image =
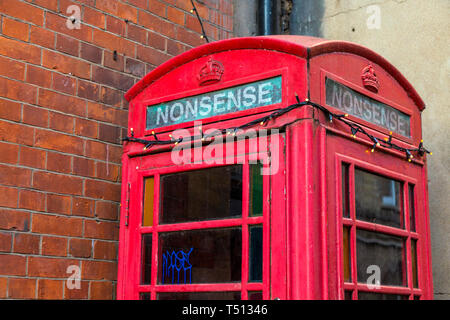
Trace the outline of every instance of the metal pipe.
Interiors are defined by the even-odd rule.
[[[269,0],[259,0],[259,30],[258,30],[260,35],[270,35],[274,33],[274,19],[273,19],[275,11],[274,8],[274,2],[276,2],[277,1]]]

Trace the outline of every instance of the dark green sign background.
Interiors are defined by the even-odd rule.
[[[282,99],[282,76],[276,77],[245,84],[217,91],[210,92],[203,94],[167,102],[147,107],[146,130],[153,129],[195,120],[199,120],[219,115],[227,114],[273,104],[281,103]]]

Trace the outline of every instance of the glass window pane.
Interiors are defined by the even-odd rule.
[[[357,278],[359,283],[363,283],[376,284],[373,279],[377,272],[376,267],[379,267],[380,285],[389,285],[406,286],[405,253],[404,247],[405,242],[402,238],[375,232],[357,229],[356,234]],[[369,267],[370,266],[377,266],[375,267]]]
[[[356,219],[399,228],[403,226],[401,214],[401,183],[397,181],[370,173],[359,169],[355,169],[355,189],[356,211]]]
[[[160,224],[187,222],[238,217],[242,216],[242,165],[217,167],[199,170],[183,172],[161,176],[161,211]]]
[[[350,227],[344,226],[343,231],[343,254],[344,274],[344,281],[347,282],[351,282],[351,275],[350,246]]]
[[[242,234],[240,226],[239,228],[226,228],[193,230],[161,233],[159,234],[158,273],[158,283],[163,284],[204,283],[213,283],[234,282],[241,281],[242,245]]]
[[[261,291],[249,291],[248,294],[248,300],[263,300],[263,292]]]
[[[151,300],[151,293],[147,292],[143,293],[140,293],[140,300]]]
[[[353,291],[349,291],[347,289],[344,293],[344,299],[347,300],[352,300]]]
[[[346,218],[350,217],[349,200],[349,165],[343,162],[342,167],[342,173],[341,177],[342,183],[342,211],[343,217],[347,217]]]
[[[144,234],[142,237],[142,284],[150,284],[151,282],[151,272],[152,250],[152,234]]]
[[[414,288],[418,288],[418,280],[417,261],[417,240],[415,239],[411,239],[411,254],[412,266],[413,286]]]
[[[263,227],[260,225],[257,226],[249,226],[250,233],[249,237],[250,241],[249,250],[250,250],[249,255],[249,282],[258,282],[262,281],[263,261]]]
[[[143,213],[143,217],[142,226],[153,226],[153,221],[154,199],[154,179],[155,178],[151,177],[150,178],[146,178],[144,181],[144,198]]]
[[[409,184],[409,206],[410,224],[410,230],[414,232],[416,231],[415,213],[414,196],[414,185]]]
[[[359,291],[358,294],[358,300],[408,300],[408,296],[407,295],[389,294],[383,293],[367,292],[363,292]]]
[[[241,300],[241,292],[161,292],[157,294],[157,300]]]
[[[249,202],[250,200],[249,216],[259,216],[263,214],[263,175],[260,173],[263,167],[261,163],[249,166],[250,173],[250,190],[249,188],[250,193]]]

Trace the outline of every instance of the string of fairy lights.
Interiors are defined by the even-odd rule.
[[[199,126],[200,135],[192,135],[186,140],[191,141],[201,139],[202,141],[209,140],[219,135],[231,135],[235,136],[240,132],[246,129],[257,126],[264,127],[273,120],[295,109],[299,109],[306,105],[309,105],[323,113],[330,123],[336,120],[348,126],[350,130],[350,136],[354,138],[358,135],[366,136],[374,144],[365,152],[374,152],[377,148],[394,149],[404,153],[407,161],[411,162],[414,157],[414,153],[421,158],[426,153],[432,155],[432,152],[424,148],[423,139],[416,148],[406,148],[395,144],[392,140],[392,132],[382,140],[370,134],[360,125],[349,120],[347,113],[343,114],[334,113],[325,107],[306,99],[301,102],[296,94],[297,103],[290,105],[286,107],[277,109],[269,114],[236,127],[221,129],[216,129],[205,135]],[[154,140],[135,138],[133,131],[131,137],[124,138],[123,141],[140,143],[144,145],[144,151],[156,145],[176,145],[184,141],[183,137],[175,138],[169,133],[170,140],[161,140],[153,130],[151,134]]]
[[[189,11],[192,13],[195,13],[200,25],[202,33],[201,38],[206,40],[207,43],[209,43],[209,40],[207,36],[201,19],[197,9],[193,0],[190,0],[193,8]],[[196,2],[198,0],[195,0]]]

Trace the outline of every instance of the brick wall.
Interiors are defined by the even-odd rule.
[[[0,0],[0,298],[51,299],[110,299],[115,297],[121,168],[121,143],[127,124],[127,104],[122,96],[137,80],[166,60],[204,42],[200,37],[200,27],[191,9],[190,0]],[[211,41],[232,37],[232,0],[204,0],[198,6],[199,13],[205,20],[205,29]],[[81,269],[81,289],[69,289],[66,285],[67,269],[72,264]],[[71,29],[65,24],[72,12],[67,13],[67,7],[74,5],[80,9],[81,23],[80,29]]]

